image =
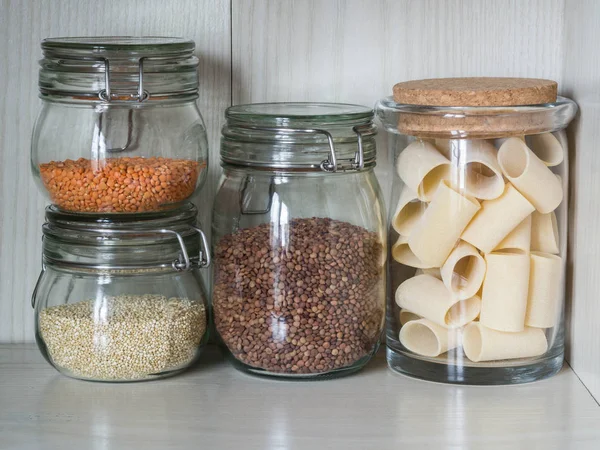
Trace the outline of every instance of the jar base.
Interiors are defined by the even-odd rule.
[[[193,358],[182,366],[174,367],[171,369],[156,373],[152,373],[130,378],[111,378],[91,377],[83,376],[73,372],[66,368],[59,365],[54,362],[43,340],[36,332],[36,340],[40,351],[45,360],[59,373],[64,376],[71,379],[88,382],[107,383],[117,384],[124,383],[133,383],[151,381],[172,377],[180,374],[194,367],[200,356],[204,351],[206,347],[207,337],[204,338],[200,346],[197,350]]]
[[[373,351],[356,361],[352,365],[320,373],[301,373],[303,374],[273,372],[263,369],[251,366],[244,363],[235,358],[227,348],[223,349],[227,358],[237,370],[248,374],[262,377],[287,381],[301,381],[324,380],[342,377],[353,374],[363,369],[376,353],[379,347],[379,343]]]
[[[564,353],[543,359],[539,359],[534,362],[525,365],[502,367],[479,367],[444,364],[421,360],[405,355],[386,346],[386,356],[389,368],[393,371],[410,377],[428,381],[450,384],[473,385],[504,385],[528,383],[545,379],[557,374],[562,369],[564,358]]]
[[[139,378],[123,379],[114,379],[90,378],[77,375],[72,373],[65,369],[53,366],[60,374],[68,378],[85,382],[104,383],[111,384],[132,383],[136,383],[152,381],[168,378],[178,375],[187,370],[192,366],[188,366],[167,371],[156,374],[150,374]]]

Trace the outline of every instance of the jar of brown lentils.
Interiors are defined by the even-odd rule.
[[[213,252],[215,260],[212,300],[215,326],[221,341],[236,366],[241,370],[257,374],[297,378],[314,378],[344,375],[361,369],[377,350],[385,315],[385,251],[386,245],[385,210],[380,187],[373,171],[376,163],[375,129],[372,109],[356,105],[301,103],[236,105],[226,111],[227,122],[222,131],[221,160],[224,173],[214,202],[213,215]]]
[[[42,41],[43,58],[40,62],[39,86],[42,105],[33,132],[31,152],[32,171],[43,192],[60,210],[80,213],[147,213],[180,206],[200,187],[206,177],[207,159],[206,129],[196,103],[198,95],[198,58],[194,56],[195,42],[177,38],[87,37],[83,38],[52,38]]]

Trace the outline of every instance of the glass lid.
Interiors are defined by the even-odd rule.
[[[374,139],[377,129],[373,123],[374,111],[369,107],[351,104],[325,103],[293,103],[267,103],[232,106],[225,111],[227,122],[222,130],[221,157],[223,163],[257,168],[341,172],[361,170],[375,165],[376,152]]]
[[[372,109],[361,105],[330,103],[299,103],[263,103],[233,106],[227,109],[225,115],[229,123],[241,122],[275,126],[296,126],[301,124],[319,126],[331,124],[341,124],[345,122],[367,122],[372,120],[374,114]]]
[[[197,209],[193,204],[188,202],[179,208],[157,212],[122,214],[108,218],[106,215],[88,213],[84,214],[60,210],[56,205],[51,205],[46,208],[46,219],[48,224],[58,227],[68,229],[75,229],[83,231],[87,229],[93,230],[100,229],[108,230],[129,229],[143,230],[161,228],[169,228],[179,225],[187,225],[195,223],[197,214]]]
[[[514,135],[525,135],[549,132],[565,128],[573,118],[577,110],[577,105],[570,99],[558,95],[556,102],[539,104],[508,106],[432,106],[396,103],[393,97],[387,97],[380,100],[376,105],[377,116],[387,131],[391,133],[413,135],[428,138],[441,138],[445,139],[462,138],[480,138],[487,139],[498,138]]]
[[[145,37],[123,36],[85,36],[81,37],[57,37],[44,39],[40,45],[45,54],[52,53],[56,55],[72,56],[76,54],[112,55],[117,57],[120,52],[122,56],[151,56],[183,54],[193,52],[195,46],[193,41],[175,37],[165,37],[155,36]]]
[[[58,37],[45,39],[41,43],[44,58],[40,60],[39,87],[43,99],[54,101],[81,102],[122,102],[131,101],[141,103],[149,100],[150,104],[160,101],[177,99],[192,100],[197,97],[198,83],[198,58],[194,55],[195,45],[193,41],[175,37],[165,37],[100,36],[96,37]]]

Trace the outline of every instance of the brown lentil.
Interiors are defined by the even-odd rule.
[[[159,210],[166,205],[182,202],[194,193],[200,171],[207,165],[193,160],[154,157],[124,157],[94,161],[83,158],[77,160],[53,161],[39,165],[42,181],[50,196],[51,201],[62,209],[80,212],[118,212],[133,213]]]
[[[108,297],[102,302],[88,300],[46,308],[39,314],[39,332],[51,359],[56,366],[76,377],[97,380],[136,380],[154,377],[163,372],[176,370],[184,367],[193,361],[206,330],[207,321],[205,307],[201,302],[178,298],[168,298],[158,295],[126,296]]]
[[[285,242],[274,233],[270,224],[240,230],[221,239],[215,249],[215,278],[213,305],[216,328],[221,338],[236,359],[250,366],[276,373],[314,374],[350,366],[373,351],[377,344],[384,321],[384,302],[382,246],[376,234],[358,226],[325,218],[310,218],[290,220],[284,233]]]

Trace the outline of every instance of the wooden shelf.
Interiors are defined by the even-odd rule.
[[[237,371],[225,362],[216,348],[209,348],[195,368],[177,377],[152,382],[117,384],[82,382],[63,377],[46,363],[33,345],[0,345],[0,449],[7,449],[164,449],[187,448],[210,449],[367,449],[432,448],[494,448],[600,449],[600,408],[567,365],[556,377],[533,384],[502,387],[475,387],[434,384],[400,376],[387,369],[383,350],[363,372],[341,379],[313,382],[285,382],[250,376]]]

